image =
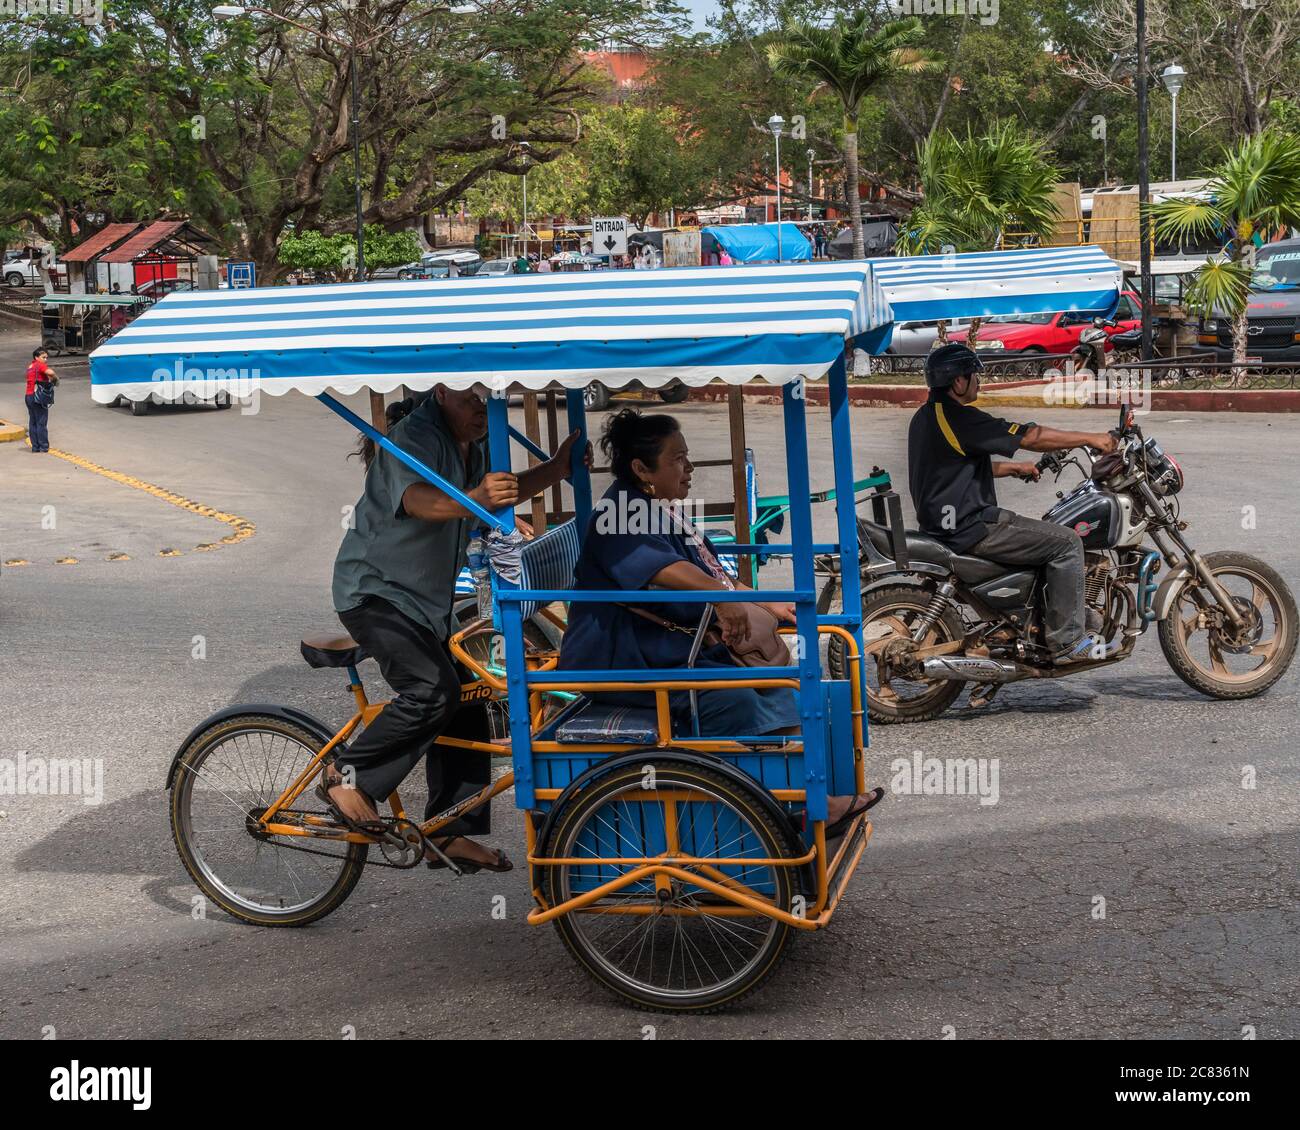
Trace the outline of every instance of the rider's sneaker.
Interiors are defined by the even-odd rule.
[[[1119,640],[1110,646],[1096,634],[1088,633],[1072,646],[1057,654],[1052,661],[1055,666],[1065,666],[1074,664],[1095,662],[1109,657],[1118,647]]]

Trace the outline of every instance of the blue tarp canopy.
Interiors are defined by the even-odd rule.
[[[822,377],[851,341],[870,352],[883,352],[895,321],[1050,311],[1106,312],[1115,308],[1122,279],[1120,268],[1096,247],[855,261],[627,271],[570,272],[490,278],[180,292],[167,296],[95,350],[90,359],[92,397],[98,401],[198,395],[302,392],[310,394],[469,386],[579,389],[596,380],[616,389],[635,381],[654,389],[676,380],[695,387],[718,379],[735,384],[761,379],[774,384]]]
[[[718,242],[736,263],[751,263],[778,260],[778,226],[780,230],[780,259],[784,262],[812,261],[812,245],[794,223],[785,222],[780,224],[743,224],[704,227],[701,231]]]

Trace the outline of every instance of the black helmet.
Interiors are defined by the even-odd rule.
[[[976,353],[965,345],[957,343],[948,343],[933,351],[928,355],[925,368],[926,382],[930,389],[940,389],[948,387],[959,377],[969,375],[980,371],[985,367]]]

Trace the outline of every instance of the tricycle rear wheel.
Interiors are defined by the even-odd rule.
[[[243,714],[224,719],[203,731],[183,750],[177,764],[169,805],[173,836],[183,865],[203,894],[236,919],[262,926],[302,926],[319,920],[342,904],[360,879],[369,849],[367,844],[294,836],[270,836],[257,832],[257,815],[269,807],[323,746],[318,737],[284,719],[262,714]],[[296,812],[326,815],[310,786],[294,804]]]
[[[790,859],[799,853],[756,790],[707,767],[647,750],[645,763],[621,766],[582,789],[553,818],[541,857],[558,859],[591,858],[593,863],[539,865],[539,882],[548,906],[558,906],[636,869],[636,864],[597,863],[599,859],[661,856],[671,804],[682,854],[714,859],[711,876],[698,865],[680,864],[681,870],[717,880],[718,874],[788,913],[795,905],[797,877],[795,867],[727,862],[741,858]],[[622,998],[650,1011],[713,1012],[758,989],[777,968],[796,932],[787,923],[746,908],[681,878],[671,878],[657,885],[652,875],[553,920],[565,945],[596,980]]]

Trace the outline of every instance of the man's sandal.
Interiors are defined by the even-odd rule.
[[[446,851],[457,840],[465,837],[456,836],[449,838],[443,843],[437,845],[451,860],[462,873],[473,874],[483,870],[499,873],[513,871],[513,864],[501,849],[495,849],[495,862],[488,863],[466,859]],[[448,865],[439,859],[426,860],[426,865],[430,870],[445,869]]]
[[[873,807],[884,797],[885,791],[883,787],[878,787],[865,794],[866,799],[858,805],[850,805],[849,810],[839,819],[827,825],[825,829],[825,837],[828,842],[837,837],[847,830],[853,820]]]
[[[319,781],[314,791],[316,796],[327,808],[333,817],[345,825],[352,832],[369,836],[383,836],[388,830],[388,824],[381,820],[373,820],[355,821],[348,817],[329,796],[329,789],[343,785],[343,778],[332,759],[323,766]]]

